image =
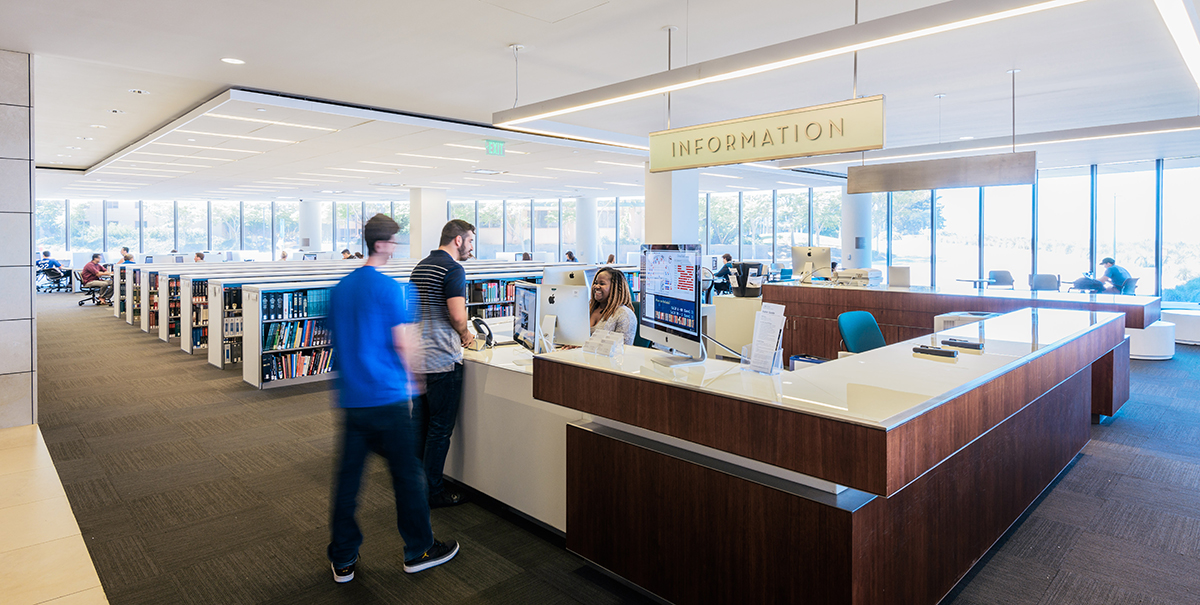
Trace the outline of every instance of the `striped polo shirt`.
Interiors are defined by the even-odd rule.
[[[417,373],[426,374],[452,371],[456,363],[461,363],[463,358],[461,340],[450,321],[447,300],[456,297],[466,297],[465,269],[444,250],[436,249],[416,265],[411,274],[410,282],[419,292],[421,325],[421,359],[413,370]]]

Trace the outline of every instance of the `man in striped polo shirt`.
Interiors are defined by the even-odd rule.
[[[464,501],[462,492],[444,487],[443,469],[462,396],[463,368],[462,348],[470,344],[475,338],[468,328],[465,272],[459,261],[467,261],[473,251],[475,227],[466,221],[455,219],[443,226],[438,249],[434,250],[413,269],[410,280],[419,293],[421,318],[421,348],[423,355],[415,371],[424,376],[425,394],[417,400],[423,427],[423,459],[428,485],[430,508],[458,505]]]

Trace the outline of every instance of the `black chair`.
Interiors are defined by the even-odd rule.
[[[996,271],[989,271],[988,276],[989,286],[1006,286],[1013,290],[1014,286],[1014,279],[1011,273],[1005,270],[1000,270]]]
[[[1122,285],[1121,294],[1126,295],[1134,295],[1137,284],[1139,278],[1131,278],[1126,279]]]
[[[1029,279],[1030,287],[1032,291],[1060,291],[1061,280],[1058,275],[1050,274],[1030,274]]]
[[[82,306],[88,302],[95,304],[99,304],[99,295],[107,286],[101,286],[87,287],[81,276],[79,271],[72,271],[74,278],[80,285],[81,292],[86,294],[85,298],[78,301],[78,306]]]
[[[36,289],[39,292],[63,292],[70,291],[71,287],[71,275],[56,267],[52,267],[37,270]]]
[[[634,313],[637,320],[635,336],[634,341],[632,346],[644,348],[652,348],[652,342],[642,337],[640,333],[640,302],[636,297],[631,301],[633,307]]]

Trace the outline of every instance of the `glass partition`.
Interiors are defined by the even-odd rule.
[[[717,255],[730,254],[735,261],[739,260],[738,223],[738,193],[714,193],[709,195],[708,210],[708,221],[709,237],[707,255]]]
[[[1156,215],[1156,175],[1154,162],[1131,163],[1099,166],[1097,189],[1097,264],[1105,257],[1111,257],[1133,277],[1139,279],[1135,293],[1153,295],[1157,290],[1155,263]]]
[[[910,266],[910,284],[916,286],[931,286],[931,254],[932,250],[931,231],[931,190],[915,191],[893,192],[893,222],[892,226],[893,266]],[[939,220],[939,226],[944,223]]]
[[[576,258],[580,258],[580,252],[577,248],[576,221],[576,199],[561,199],[561,248],[563,255],[559,260],[565,260],[565,252],[572,251]]]
[[[475,258],[486,260],[496,259],[503,250],[502,226],[503,222],[503,204],[499,201],[478,201],[477,206],[477,215],[475,249]]]
[[[391,204],[392,212],[391,216],[398,224],[400,229],[395,238],[398,243],[392,258],[409,258],[411,251],[410,246],[411,240],[410,205],[408,201],[396,201]]]
[[[620,230],[619,251],[617,255],[617,262],[635,264],[640,263],[640,249],[645,240],[645,197],[623,197],[619,199],[620,211]]]
[[[812,245],[831,248],[833,261],[840,262],[842,258],[841,251],[841,234],[840,236],[842,191],[842,187],[822,187],[813,189],[813,228]]]
[[[96,200],[72,200],[70,206],[70,234],[71,248],[73,252],[101,252],[103,247],[103,221],[103,202]]]
[[[599,261],[604,263],[611,254],[615,257],[616,251],[616,198],[600,198],[596,200],[597,210],[597,222],[598,234],[597,241],[599,248]]]
[[[273,261],[279,257],[272,254],[271,227],[271,202],[243,202],[244,224],[244,244],[246,250],[262,252],[272,256]]]
[[[240,231],[241,227],[240,218],[240,202],[232,201],[213,201],[211,207],[210,225],[212,245],[212,249],[217,251],[238,250],[241,246]]]
[[[562,260],[559,250],[559,204],[557,199],[539,199],[533,201],[533,211],[534,251],[548,253],[551,260]]]
[[[189,253],[206,250],[208,246],[208,202],[202,201],[177,201],[177,210],[178,224],[177,235],[178,239],[177,250],[181,253]]]
[[[887,231],[887,221],[888,193],[872,193],[871,210],[872,241],[871,248],[871,267],[880,270],[882,279],[887,280],[887,256],[888,252]]]
[[[57,256],[66,250],[66,200],[37,200],[35,208],[35,246],[37,251],[50,250]]]
[[[134,254],[138,253],[139,235],[138,222],[139,218],[139,201],[110,201],[104,203],[108,206],[106,215],[107,227],[106,231],[107,239],[107,252],[111,253],[114,260],[120,262],[119,254],[122,247],[126,247]]]
[[[772,191],[756,191],[742,193],[742,223],[740,243],[742,260],[759,260],[768,262],[772,260],[774,222],[773,213],[773,198]]]
[[[142,201],[143,229],[143,252],[149,254],[157,254],[166,253],[175,248],[174,221],[174,202],[168,201]]]
[[[532,252],[531,229],[531,200],[505,200],[505,233],[504,250],[511,252]]]
[[[1016,186],[984,187],[984,206],[983,258],[985,271],[1006,270],[1012,274],[1016,288],[1028,288],[1030,272],[1032,268],[1032,199],[1033,191],[1031,185],[1014,185]]]
[[[277,257],[284,250],[288,251],[289,257],[297,252],[300,248],[299,233],[299,202],[283,201],[277,201],[274,208],[275,238],[275,253]]]
[[[775,258],[777,262],[791,264],[791,246],[809,246],[808,222],[809,204],[809,189],[780,190],[777,194]]]
[[[1038,171],[1038,252],[1037,269],[1039,273],[1056,274],[1067,284],[1072,283],[1084,273],[1092,270],[1090,257],[1091,187],[1090,166]]]

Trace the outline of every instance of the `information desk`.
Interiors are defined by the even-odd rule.
[[[627,348],[620,358],[603,358],[574,349],[535,358],[534,397],[593,416],[593,423],[571,425],[567,435],[567,546],[576,553],[674,603],[938,603],[1089,441],[1093,367],[1120,350],[1125,340],[1122,314],[1050,309],[1024,309],[1006,315],[773,377],[748,372],[733,363],[711,360],[692,368],[666,369],[652,362],[658,351]],[[961,351],[955,360],[915,354],[911,348],[953,336],[985,343],[982,351]],[[827,489],[790,479],[796,474],[846,488]],[[1114,381],[1128,383],[1127,367]]]
[[[937,290],[926,287],[862,287],[802,284],[797,281],[763,285],[763,301],[785,305],[787,320],[784,336],[785,359],[792,355],[803,354],[827,358],[836,358],[841,340],[836,321],[840,313],[856,310],[870,311],[878,323],[886,342],[893,343],[933,332],[934,316],[945,313],[967,311],[1007,313],[1024,307],[1072,309],[1125,313],[1125,326],[1142,330],[1160,318],[1160,299],[1156,297],[994,289],[978,290]]]

